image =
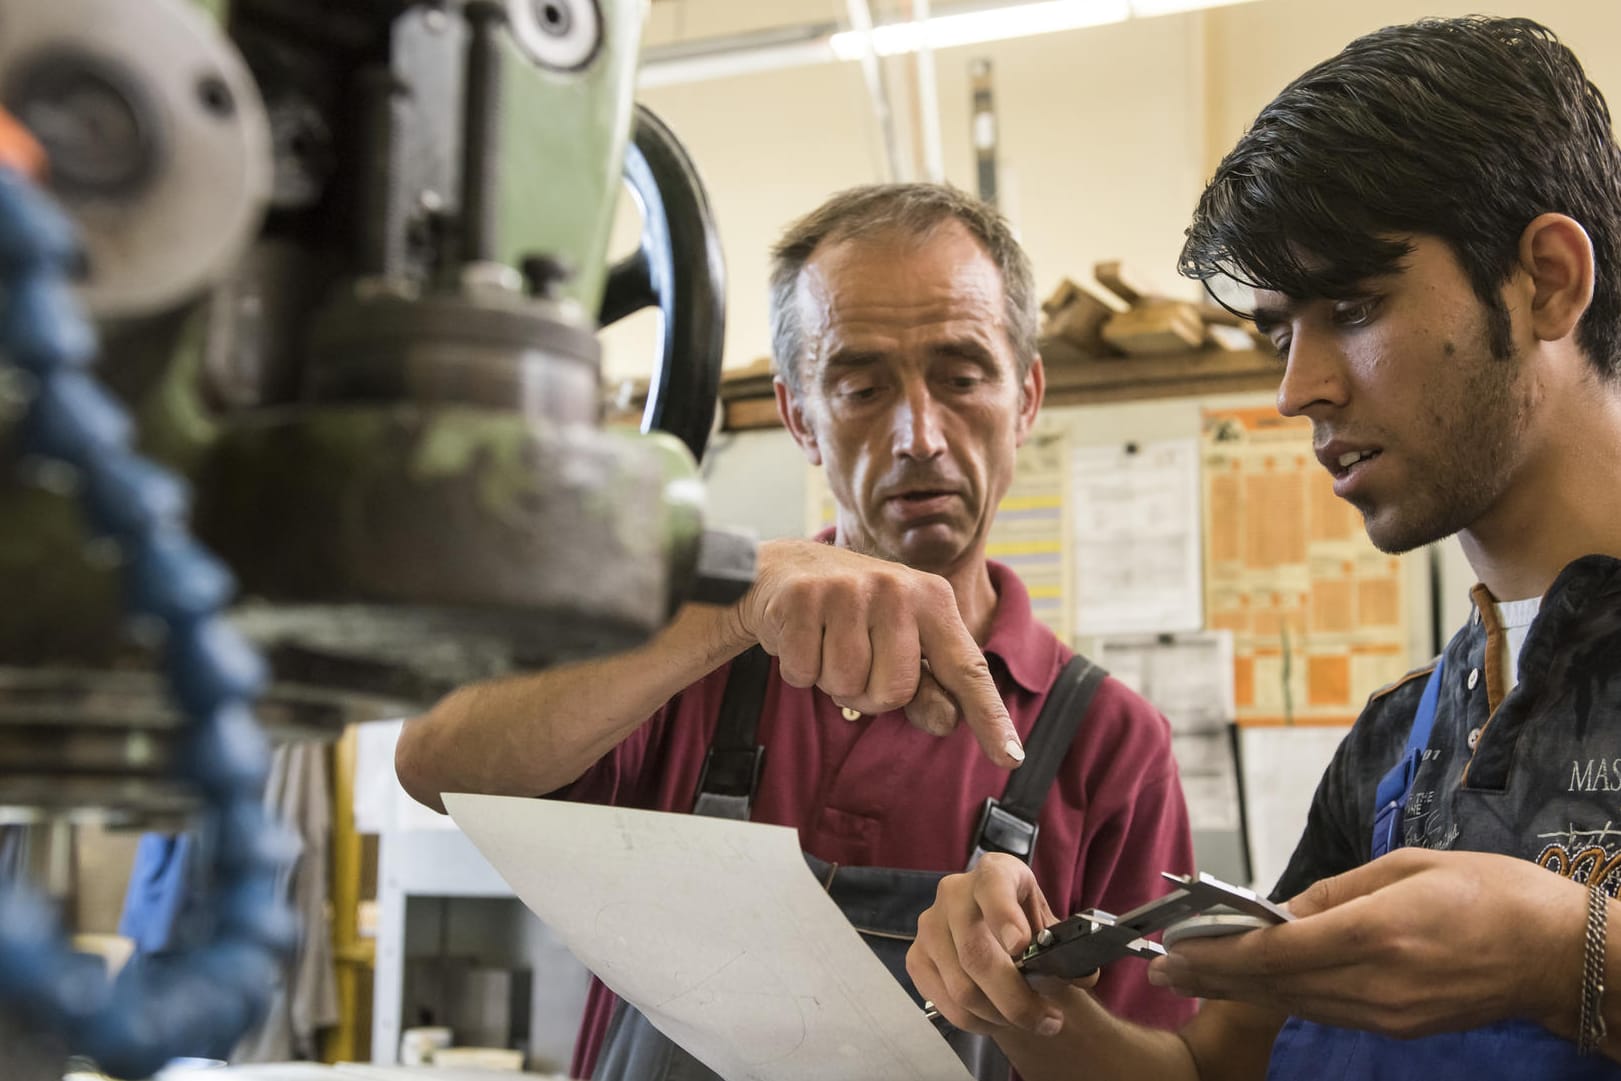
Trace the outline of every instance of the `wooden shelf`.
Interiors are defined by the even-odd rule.
[[[1064,341],[1049,339],[1040,344],[1048,381],[1046,405],[1075,405],[1261,391],[1276,392],[1283,373],[1283,365],[1271,354],[1257,350],[1228,350],[1216,349],[1154,357],[1145,356],[1097,358],[1084,355]]]
[[[1047,375],[1046,407],[1052,407],[1259,391],[1276,392],[1283,367],[1272,355],[1258,350],[1209,349],[1175,355],[1097,358],[1084,354],[1061,339],[1046,339],[1040,344]],[[753,375],[722,382],[722,430],[733,431],[766,429],[780,425],[769,377]]]

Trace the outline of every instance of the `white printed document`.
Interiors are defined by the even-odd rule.
[[[1075,446],[1071,452],[1070,468],[1075,619],[1072,628],[1075,635],[1096,635],[1190,631],[1203,627],[1198,444],[1189,439],[1109,446]]]
[[[828,897],[803,860],[796,832],[782,826],[528,798],[445,794],[451,816],[516,893],[608,987],[637,1007],[665,1034],[729,1081],[970,1081],[966,1068]]]
[[[1238,777],[1229,728],[1236,716],[1232,634],[1226,630],[1186,634],[1099,639],[1095,659],[1121,681],[1150,701],[1164,713],[1172,726],[1172,747],[1178,766],[1191,824],[1195,830],[1239,830],[1240,822]]]

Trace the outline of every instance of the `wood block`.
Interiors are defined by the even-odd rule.
[[[1041,336],[1060,338],[1093,355],[1105,355],[1114,352],[1105,342],[1100,331],[1115,311],[1085,288],[1066,278],[1041,306],[1045,316]]]
[[[1183,352],[1200,348],[1205,340],[1205,326],[1196,308],[1187,302],[1172,300],[1148,300],[1124,312],[1116,313],[1104,326],[1102,331],[1105,342],[1127,354],[1135,356],[1152,356]]]
[[[1125,277],[1121,261],[1117,260],[1109,260],[1095,264],[1094,275],[1100,284],[1129,305],[1135,305],[1149,298],[1149,292],[1139,288]]]

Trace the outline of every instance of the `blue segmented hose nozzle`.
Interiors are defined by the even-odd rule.
[[[189,490],[183,479],[132,452],[133,425],[125,409],[90,375],[97,339],[71,288],[70,273],[78,245],[68,219],[19,173],[0,167],[0,360],[26,372],[31,386],[17,431],[22,454],[71,465],[78,475],[77,493],[90,528],[118,545],[126,611],[156,620],[166,629],[162,658],[175,703],[186,718],[180,761],[202,797],[200,846],[211,869],[207,940],[157,965],[129,965],[109,984],[98,960],[71,950],[51,903],[22,881],[0,879],[0,1010],[56,1037],[115,1076],[144,1079],[170,1060],[234,1042],[262,1014],[296,930],[292,913],[278,892],[280,875],[292,855],[291,842],[262,804],[270,747],[250,708],[268,678],[265,663],[221,614],[236,589],[230,572],[188,534]]]

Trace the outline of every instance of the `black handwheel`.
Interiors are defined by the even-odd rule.
[[[702,183],[686,151],[667,126],[644,106],[636,105],[632,140],[627,147],[624,175],[642,210],[643,225],[639,250],[613,267],[606,284],[598,320],[604,327],[646,307],[659,306],[663,319],[659,364],[651,380],[641,426],[644,432],[656,429],[675,435],[701,460],[714,419],[723,357],[725,314],[724,262],[714,221]]]

